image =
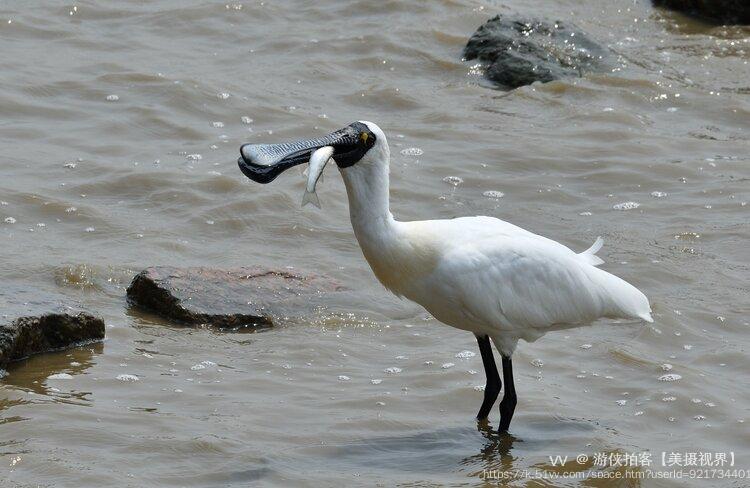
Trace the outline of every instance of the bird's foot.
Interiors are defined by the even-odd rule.
[[[504,398],[500,405],[500,421],[499,425],[498,430],[501,433],[507,432],[509,428],[514,412],[516,404],[516,400],[515,396],[508,398]]]

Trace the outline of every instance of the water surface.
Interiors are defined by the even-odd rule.
[[[325,2],[282,1],[208,2],[166,0],[158,2],[4,2],[0,10],[0,165],[0,269],[6,286],[64,295],[103,316],[108,325],[106,342],[30,359],[14,366],[0,384],[0,475],[8,486],[373,486],[479,486],[484,469],[554,470],[548,456],[608,453],[717,452],[735,452],[737,468],[750,468],[748,298],[750,163],[750,32],[745,28],[708,27],[678,15],[654,11],[648,2],[545,1]],[[483,370],[472,335],[436,323],[420,308],[389,295],[373,278],[351,232],[343,183],[331,167],[318,191],[324,209],[299,208],[305,180],[296,168],[266,187],[247,181],[235,166],[240,143],[317,136],[359,119],[377,121],[391,143],[392,211],[402,220],[485,214],[502,218],[582,251],[603,235],[605,268],[640,287],[653,302],[655,324],[602,324],[549,334],[533,344],[520,343],[514,360],[519,401],[510,439],[477,429],[473,417],[482,400]],[[316,314],[263,333],[240,335],[173,327],[127,306],[124,290],[135,272],[149,265],[281,266],[327,274],[350,287]],[[461,49],[475,28],[497,12],[569,20],[616,52],[615,72],[501,92],[488,88],[480,67],[461,61]],[[650,480],[641,486],[744,486],[745,480]],[[639,482],[588,480],[547,481],[547,486],[639,486]],[[541,482],[518,478],[517,486],[541,486]],[[659,381],[664,374],[680,375],[678,381]]]

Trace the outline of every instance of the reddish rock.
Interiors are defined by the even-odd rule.
[[[255,267],[246,267],[223,270],[208,268],[151,267],[140,272],[133,280],[127,291],[127,295],[131,303],[175,322],[192,325],[207,325],[230,330],[249,330],[272,326],[278,318],[297,315],[310,310],[317,304],[322,303],[321,297],[327,292],[340,290],[339,286],[325,277],[306,275],[280,270],[272,270]]]

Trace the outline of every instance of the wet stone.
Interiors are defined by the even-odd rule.
[[[273,326],[280,318],[299,316],[313,311],[315,307],[323,304],[325,293],[342,290],[340,286],[326,277],[253,267],[244,267],[224,270],[200,267],[188,268],[166,267],[150,267],[137,274],[127,290],[128,299],[133,305],[157,314],[175,323],[190,325],[206,325],[229,331],[248,331]]]
[[[9,363],[36,354],[68,348],[103,339],[105,335],[105,325],[103,320],[81,310],[78,306],[73,304],[65,297],[45,293],[41,291],[10,287],[0,290],[0,309],[3,313],[0,317],[0,370]]]
[[[511,89],[530,84],[537,81],[544,83],[558,79],[582,76],[586,72],[601,71],[607,68],[610,51],[589,38],[574,26],[560,21],[550,22],[538,20],[506,17],[498,15],[484,23],[471,37],[464,49],[464,59],[469,60],[477,60],[485,64],[485,76],[503,89]]]
[[[727,24],[750,25],[750,3],[746,0],[653,0],[654,5],[683,13],[714,24]]]

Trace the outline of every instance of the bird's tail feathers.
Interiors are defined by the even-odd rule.
[[[589,264],[593,266],[599,266],[605,262],[595,254],[602,248],[604,240],[599,236],[593,244],[593,245],[584,251],[577,255]]]

